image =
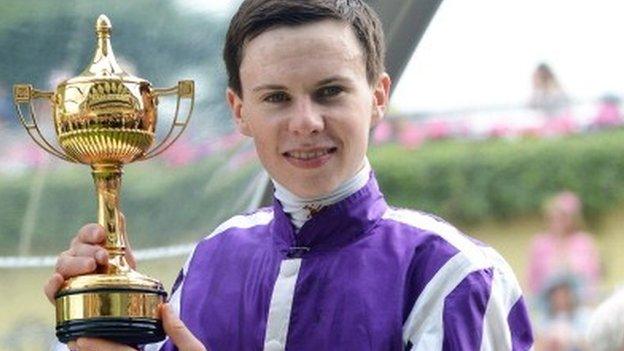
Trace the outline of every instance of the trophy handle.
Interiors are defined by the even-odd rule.
[[[175,115],[174,119],[166,135],[161,142],[138,159],[139,160],[144,160],[152,158],[162,153],[166,150],[179,138],[186,128],[193,112],[195,98],[194,89],[194,81],[190,80],[183,80],[178,82],[177,86],[166,88],[156,88],[152,90],[155,97],[171,95],[176,94],[177,96]],[[190,99],[190,105],[189,110],[184,120],[180,120],[179,117],[180,103],[182,98]]]
[[[77,161],[67,155],[62,151],[53,146],[42,134],[37,122],[33,100],[39,98],[48,99],[51,103],[54,96],[53,92],[42,91],[34,89],[32,85],[28,84],[16,84],[13,88],[13,94],[14,104],[19,120],[35,143],[49,153],[64,160],[77,163]],[[28,104],[29,108],[29,114],[30,120],[26,120],[23,115],[21,107],[21,104]]]

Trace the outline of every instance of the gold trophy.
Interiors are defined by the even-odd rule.
[[[20,121],[37,144],[48,152],[64,160],[91,165],[96,190],[98,206],[98,223],[105,228],[106,238],[105,247],[109,254],[109,264],[96,273],[72,278],[66,281],[56,296],[56,335],[62,343],[84,336],[99,337],[127,344],[141,344],[159,341],[165,337],[159,313],[159,305],[165,301],[166,293],[160,281],[141,274],[131,269],[124,257],[125,247],[123,228],[120,224],[119,195],[123,164],[151,158],[161,153],[174,143],[187,126],[194,104],[194,82],[190,80],[179,81],[177,86],[163,89],[153,88],[148,81],[128,74],[117,63],[110,43],[111,25],[107,17],[101,14],[96,23],[97,45],[92,63],[78,76],[65,81],[58,85],[55,92],[40,91],[27,84],[14,85],[14,100]],[[154,147],[158,97],[167,95],[177,95],[177,102],[174,119],[162,140]],[[35,114],[33,100],[38,98],[47,99],[51,102],[59,148],[46,140],[39,127]],[[178,119],[182,100],[189,102],[186,119]],[[29,107],[29,120],[24,119],[21,109],[23,103]]]

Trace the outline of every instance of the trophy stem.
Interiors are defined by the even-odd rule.
[[[104,227],[106,236],[106,241],[104,246],[107,250],[109,254],[109,263],[105,273],[112,274],[116,274],[129,271],[130,267],[125,259],[125,227],[121,222],[121,213],[119,207],[119,196],[121,185],[121,177],[123,173],[121,164],[96,164],[92,166],[92,175],[94,179],[98,204],[98,223]]]

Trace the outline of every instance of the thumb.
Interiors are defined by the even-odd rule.
[[[206,347],[193,335],[173,311],[169,304],[164,304],[161,309],[163,324],[166,333],[172,341],[174,345],[178,347],[179,351],[206,351]]]

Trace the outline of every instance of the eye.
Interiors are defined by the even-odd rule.
[[[280,103],[289,101],[289,97],[286,93],[282,92],[275,92],[269,94],[262,98],[264,102],[273,103]]]
[[[321,88],[317,92],[317,97],[321,99],[326,99],[334,97],[338,95],[344,91],[343,87],[337,86],[329,86]]]

